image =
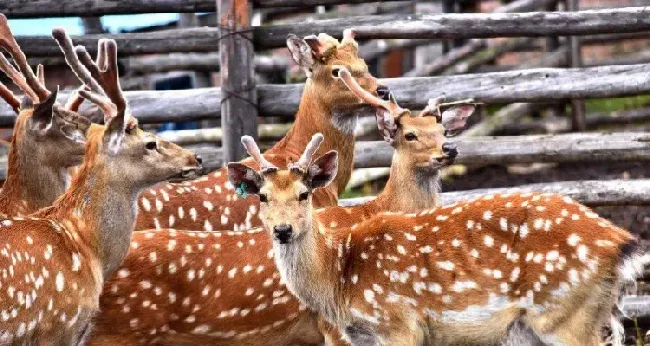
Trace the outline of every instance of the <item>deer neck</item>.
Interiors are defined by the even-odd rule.
[[[438,206],[440,189],[440,175],[439,170],[435,169],[415,167],[396,152],[393,156],[389,179],[385,187],[382,192],[375,201],[381,206],[380,210],[399,212],[413,212]]]
[[[8,212],[10,207],[12,216],[29,214],[37,210],[50,205],[61,195],[65,192],[70,180],[70,175],[66,168],[49,166],[47,158],[40,158],[38,144],[19,140],[14,135],[8,156],[7,178],[0,196],[0,201],[12,204],[0,208],[4,212]]]
[[[269,154],[288,154],[297,160],[314,134],[321,132],[325,139],[315,155],[317,157],[331,150],[336,150],[339,155],[339,168],[336,179],[328,188],[336,195],[343,191],[352,174],[354,158],[354,135],[353,131],[359,114],[355,113],[357,109],[351,109],[347,112],[334,109],[331,105],[325,104],[315,95],[316,91],[308,83],[302,96],[295,122],[284,138],[268,151]],[[351,124],[342,124],[347,121]]]
[[[276,265],[288,288],[306,305],[314,309],[331,323],[338,323],[344,317],[344,313],[338,306],[346,306],[342,303],[343,299],[340,294],[343,288],[339,278],[346,267],[346,254],[347,250],[344,245],[345,239],[341,240],[337,234],[327,232],[317,219],[313,216],[311,229],[289,244],[283,244],[273,241],[274,256]]]
[[[80,242],[86,245],[100,260],[103,274],[105,278],[110,277],[121,263],[128,252],[131,234],[135,226],[137,211],[136,200],[142,188],[134,186],[123,181],[112,181],[103,162],[93,165],[84,165],[72,183],[70,189],[57,200],[54,205],[39,212],[38,216],[56,220],[62,222],[67,229],[79,238]]]

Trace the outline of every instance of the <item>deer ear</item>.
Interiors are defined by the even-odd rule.
[[[110,152],[114,154],[118,152],[121,147],[125,137],[126,129],[125,114],[119,114],[111,119],[106,123],[106,128],[104,134],[104,140],[107,147]]]
[[[53,108],[57,96],[58,90],[53,92],[44,100],[37,105],[33,112],[32,117],[31,116],[32,121],[31,125],[32,129],[40,133],[44,133],[52,126]]]
[[[58,129],[59,133],[70,140],[74,142],[82,144],[86,143],[86,139],[87,131],[90,126],[90,121],[82,117],[77,115],[58,104],[55,104],[53,108],[53,118],[52,123],[55,128]]]
[[[444,111],[441,116],[442,120],[442,124],[446,131],[451,135],[460,130],[466,125],[468,117],[472,115],[475,110],[475,105],[459,105],[450,108]]]
[[[244,164],[237,162],[232,162],[227,165],[228,169],[228,176],[230,183],[236,188],[236,194],[245,199],[248,194],[258,194],[263,182],[262,176],[252,168]]]
[[[305,179],[308,186],[312,189],[321,188],[325,187],[333,181],[337,174],[338,166],[338,152],[331,150],[314,161],[309,167]]]
[[[293,34],[289,34],[287,37],[286,43],[294,61],[298,65],[304,70],[308,72],[314,64],[313,53],[311,47],[305,39],[302,39]]]

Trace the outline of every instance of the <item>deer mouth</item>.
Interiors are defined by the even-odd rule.
[[[446,156],[434,157],[430,162],[430,167],[434,169],[438,169],[453,164],[455,161],[456,156],[450,156],[444,155]]]
[[[195,166],[191,167],[186,167],[182,168],[180,172],[169,179],[170,182],[180,182],[188,180],[196,179],[204,174],[204,168],[201,166]]]

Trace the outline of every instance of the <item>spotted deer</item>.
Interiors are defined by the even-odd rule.
[[[391,94],[388,100],[383,100],[363,90],[345,69],[341,69],[339,73],[342,81],[365,102],[377,108],[377,122],[385,140],[395,148],[392,160],[389,178],[382,192],[372,201],[353,207],[329,207],[318,210],[316,215],[322,223],[332,228],[350,226],[383,211],[395,211],[410,212],[438,206],[440,186],[440,169],[454,162],[458,152],[455,143],[446,140],[445,135],[459,130],[465,126],[467,118],[474,112],[475,106],[470,99],[446,104],[442,103],[443,97],[431,99],[425,109],[416,116],[412,116],[410,111],[399,106]],[[448,107],[443,113],[439,110],[444,106]]]
[[[323,137],[315,136],[299,162],[286,169],[278,169],[258,155],[259,149],[251,138],[241,139],[263,169],[257,170],[240,163],[229,163],[229,176],[233,185],[245,187],[246,192],[261,197],[260,215],[273,243],[274,259],[282,280],[297,298],[343,332],[352,345],[498,345],[514,324],[524,325],[530,334],[548,344],[565,345],[599,345],[601,327],[609,323],[618,326],[612,314],[622,286],[633,281],[650,258],[641,249],[636,238],[570,198],[552,194],[532,193],[488,195],[465,202],[423,210],[416,213],[383,213],[347,228],[331,229],[314,216],[311,196],[315,190],[332,182],[337,172],[337,153],[329,152],[311,163],[311,158]],[[614,344],[622,345],[622,335],[613,333]]]
[[[137,195],[144,189],[164,180],[194,178],[201,168],[195,154],[140,130],[128,107],[119,108],[98,83],[91,83],[91,73],[69,56],[75,53],[62,30],[55,29],[52,34],[62,45],[68,62],[89,89],[80,91],[80,95],[99,106],[104,111],[106,127],[94,126],[89,129],[83,162],[69,189],[51,205],[25,218],[9,218],[1,222],[0,243],[0,270],[2,277],[2,298],[0,302],[0,317],[2,321],[0,339],[2,344],[82,345],[90,330],[91,319],[98,310],[99,296],[104,280],[111,276],[126,254],[131,234],[135,224]],[[108,56],[115,58],[115,41],[104,41]],[[116,66],[116,59],[104,63]]]
[[[347,30],[341,42],[325,34],[308,36],[302,39],[290,34],[287,39],[287,46],[297,64],[306,72],[308,77],[294,124],[285,137],[265,152],[265,156],[278,167],[284,167],[298,159],[304,147],[314,133],[320,132],[328,136],[322,150],[336,149],[340,154],[341,170],[335,182],[326,189],[320,190],[314,198],[315,205],[323,207],[336,204],[338,194],[344,190],[353,169],[354,139],[353,132],[357,117],[365,114],[374,115],[373,107],[362,102],[338,77],[338,70],[347,68],[363,89],[380,96],[387,96],[388,88],[379,85],[375,77],[370,74],[364,60],[358,57],[358,46],[351,31]],[[148,190],[141,196],[138,205],[140,211],[136,230],[166,227],[195,230],[245,229],[261,225],[257,213],[259,205],[257,199],[241,199],[227,179],[227,170],[223,168],[203,178],[183,184],[167,184]],[[255,165],[254,161],[246,160],[249,165]]]
[[[303,310],[280,281],[270,253],[272,243],[261,228],[247,230],[199,232],[167,229],[134,232],[129,254],[115,277],[106,283],[100,301],[102,314],[98,316],[91,344],[96,345],[151,343],[172,344],[237,344],[248,345],[265,343],[275,345],[318,344],[321,339],[318,329],[325,329],[326,325],[317,328],[311,313]],[[383,210],[392,210],[394,201],[400,198],[410,198],[415,190],[422,189],[422,200],[404,208],[434,205],[437,200],[437,189],[427,188],[437,183],[439,168],[452,162],[456,155],[455,148],[445,145],[444,128],[438,123],[440,98],[435,100],[417,117],[405,116],[407,111],[395,106],[390,107],[394,114],[383,112],[387,109],[378,104],[380,121],[386,129],[396,122],[399,126],[391,136],[398,159],[393,160],[392,173],[403,174],[397,178],[391,177],[386,188],[375,201],[359,206],[345,208],[333,207],[321,209],[317,216],[330,226],[335,219],[339,228],[353,220],[357,222]],[[443,113],[443,118],[467,118],[474,106],[455,105]],[[361,95],[352,78],[340,77],[370,104],[382,102]],[[418,136],[417,140],[406,141],[406,133]],[[419,179],[410,180],[418,174],[423,174]],[[425,181],[426,188],[418,186]],[[418,173],[406,173],[410,169]]]
[[[7,177],[0,195],[0,215],[25,216],[43,207],[51,205],[57,197],[64,193],[71,176],[66,169],[80,164],[83,159],[85,140],[90,122],[76,112],[55,102],[57,93],[48,91],[44,84],[44,77],[42,65],[37,69],[38,75],[34,74],[23,53],[13,37],[5,16],[0,13],[0,47],[10,53],[18,68],[14,67],[4,55],[0,53],[0,71],[4,72],[26,95],[22,102],[5,86],[0,83],[0,96],[13,108],[17,115],[13,132],[9,145]]]

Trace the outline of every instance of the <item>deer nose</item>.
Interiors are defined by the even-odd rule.
[[[282,244],[286,244],[290,241],[292,234],[292,226],[290,225],[283,224],[281,225],[274,226],[274,235],[277,240]]]
[[[387,86],[379,85],[376,90],[377,93],[379,98],[380,98],[387,101],[389,100],[390,91],[388,87]]]
[[[200,164],[202,164],[202,157],[200,155],[196,155],[195,158],[196,161]]]
[[[455,143],[449,142],[444,142],[442,146],[442,152],[449,157],[453,158],[457,156],[458,155],[457,146]]]

